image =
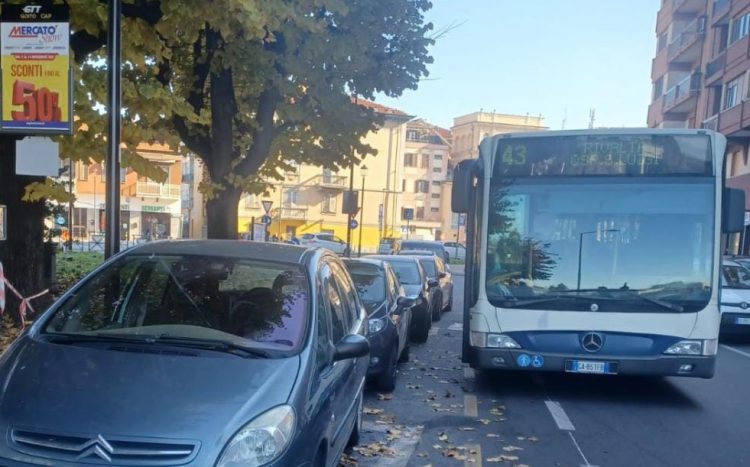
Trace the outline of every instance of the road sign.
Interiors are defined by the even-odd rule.
[[[272,217],[268,215],[264,215],[261,219],[261,222],[266,225],[270,225],[272,221]]]
[[[264,209],[264,210],[267,214],[270,210],[273,204],[273,201],[269,200],[262,200],[262,205]]]
[[[466,221],[465,214],[459,214],[458,217],[458,225],[460,226],[464,226],[466,225]]]
[[[56,219],[56,223],[61,226],[63,226],[66,224],[66,220],[65,217],[61,216],[58,216]]]
[[[351,219],[350,224],[349,224],[351,229],[356,229],[359,225],[356,219]]]
[[[407,220],[413,220],[414,218],[414,209],[412,208],[402,208],[402,219]]]

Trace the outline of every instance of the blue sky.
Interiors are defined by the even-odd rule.
[[[454,117],[483,109],[503,113],[542,115],[550,129],[560,129],[567,110],[566,129],[587,128],[590,108],[596,108],[596,126],[644,126],[651,92],[650,69],[656,43],[654,31],[660,0],[433,0],[433,8],[427,15],[437,30],[454,24],[459,25],[440,39],[431,50],[435,62],[429,68],[430,76],[419,84],[419,90],[406,92],[398,99],[378,98],[378,102],[395,107],[445,127],[450,127]]]

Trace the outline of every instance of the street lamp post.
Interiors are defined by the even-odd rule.
[[[358,256],[361,257],[362,248],[363,226],[364,197],[365,195],[365,179],[368,170],[365,164],[360,169],[362,180],[361,190],[360,211],[359,234],[358,252]]]
[[[578,262],[577,285],[576,290],[580,291],[581,287],[582,263],[582,251],[583,239],[584,235],[592,234],[600,232],[602,233],[607,232],[620,232],[620,229],[608,229],[604,230],[596,230],[583,232],[579,234],[579,243]]]

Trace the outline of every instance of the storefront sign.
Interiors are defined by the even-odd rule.
[[[29,134],[52,133],[70,133],[72,129],[71,109],[72,101],[71,89],[69,11],[67,5],[48,2],[29,4],[3,4],[0,16],[0,67],[2,71],[2,90],[0,130]]]
[[[143,211],[141,212],[153,212],[155,213],[166,212],[166,208],[163,206],[159,206],[143,205],[141,210]]]

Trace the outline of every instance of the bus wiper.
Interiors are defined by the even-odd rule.
[[[243,356],[250,356],[258,358],[270,358],[270,354],[263,350],[242,345],[226,341],[214,339],[193,338],[187,337],[173,336],[166,334],[157,335],[153,342],[156,343],[161,343],[178,346],[218,351],[227,353],[236,354]]]
[[[583,300],[588,301],[611,301],[615,299],[607,297],[586,296],[576,295],[545,295],[538,298],[532,298],[524,300],[520,300],[516,299],[512,300],[506,298],[503,303],[503,307],[508,308],[544,303],[562,300],[579,301]]]
[[[642,295],[637,290],[633,290],[621,288],[619,289],[605,288],[596,289],[602,291],[620,293],[624,294],[629,297],[636,298],[670,310],[670,311],[683,312],[684,308],[680,305],[667,301]]]

